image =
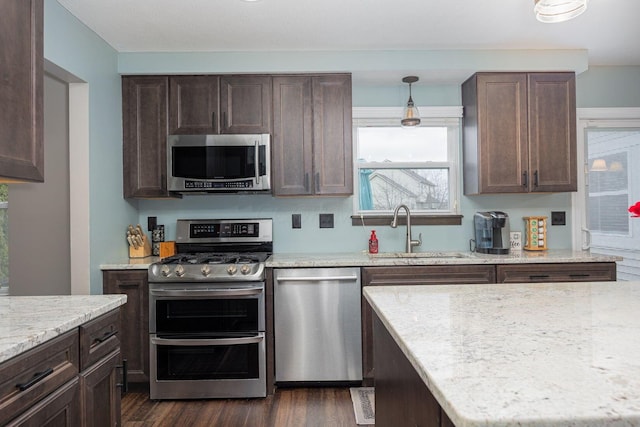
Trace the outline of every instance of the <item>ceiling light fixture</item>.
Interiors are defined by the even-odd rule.
[[[556,23],[569,20],[583,13],[587,7],[587,0],[534,0],[534,10],[537,20],[544,23]]]
[[[419,125],[421,121],[419,112],[417,107],[415,107],[411,94],[411,85],[419,80],[419,78],[415,76],[407,76],[402,79],[403,82],[409,84],[409,98],[406,106],[404,109],[403,117],[401,121],[402,127],[415,127]]]

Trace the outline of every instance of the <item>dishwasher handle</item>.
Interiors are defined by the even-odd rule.
[[[328,276],[324,277],[316,276],[311,276],[289,277],[278,277],[275,279],[279,282],[308,282],[331,281],[357,281],[358,277],[355,275],[348,275],[344,276]]]

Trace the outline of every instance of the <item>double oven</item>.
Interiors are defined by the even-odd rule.
[[[265,273],[264,262],[272,250],[272,224],[270,219],[235,219],[231,220],[178,220],[176,236],[178,254],[151,265],[149,269],[150,382],[150,399],[188,399],[266,397],[265,290]]]

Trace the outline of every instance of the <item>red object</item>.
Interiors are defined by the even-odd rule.
[[[374,230],[372,230],[371,235],[369,241],[369,253],[375,254],[378,253],[378,240]]]
[[[628,211],[633,215],[630,216],[635,217],[640,217],[640,200],[633,205],[629,207]]]

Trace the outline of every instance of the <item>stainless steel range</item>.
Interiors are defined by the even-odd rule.
[[[264,262],[272,251],[272,219],[198,220],[177,220],[176,243],[178,254],[151,265],[148,272],[150,295],[150,360],[151,374],[150,395],[152,399],[225,398],[236,397],[266,397],[265,292],[265,275]]]

